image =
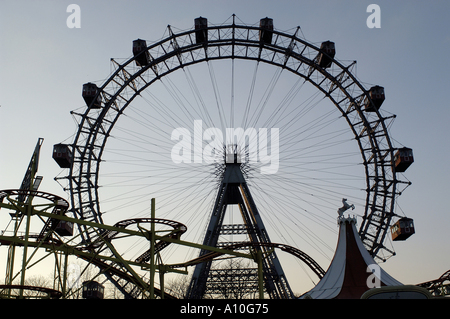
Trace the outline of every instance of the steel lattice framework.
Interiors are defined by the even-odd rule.
[[[446,296],[450,295],[450,270],[448,270],[439,277],[438,279],[422,283],[417,285],[417,286],[422,287],[428,290],[432,295],[437,296]]]
[[[208,282],[208,287],[204,294],[221,294],[229,299],[233,298],[237,299],[242,296],[253,294],[258,290],[258,274],[257,269],[251,268],[246,268],[242,269],[215,269],[210,271]]]
[[[395,149],[388,134],[388,127],[394,115],[385,117],[376,109],[368,113],[364,108],[365,100],[372,101],[367,89],[352,74],[355,62],[344,64],[332,58],[333,68],[323,68],[317,62],[317,55],[323,52],[320,48],[306,41],[298,36],[298,30],[291,34],[273,30],[273,37],[270,43],[261,40],[261,27],[236,24],[233,16],[232,24],[209,26],[204,29],[206,40],[202,42],[197,42],[195,29],[174,33],[169,26],[169,35],[160,41],[150,44],[146,49],[151,63],[137,68],[135,56],[122,63],[112,60],[115,69],[111,76],[99,87],[98,95],[104,103],[101,108],[88,107],[84,112],[72,112],[78,121],[79,129],[71,145],[73,149],[73,163],[65,177],[68,185],[66,189],[70,194],[72,211],[76,218],[97,223],[103,223],[101,205],[99,197],[99,178],[103,152],[117,122],[134,99],[153,84],[171,73],[191,65],[215,60],[230,59],[251,60],[269,64],[291,72],[309,82],[335,105],[347,122],[361,153],[366,179],[366,203],[359,231],[362,241],[372,256],[381,258],[392,253],[384,244],[393,217],[396,197],[400,194],[399,183],[405,183],[397,179],[393,162]],[[98,235],[94,230],[82,225],[80,231],[85,242],[94,242]]]

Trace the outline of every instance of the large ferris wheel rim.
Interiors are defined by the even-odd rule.
[[[275,38],[274,43],[265,43],[256,39],[250,39],[251,33],[263,30],[259,27],[233,24],[229,25],[209,26],[204,30],[211,32],[228,31],[232,38],[211,39],[201,43],[195,43],[195,29],[171,34],[167,37],[148,46],[146,51],[150,52],[155,49],[162,48],[164,53],[133,73],[128,72],[127,68],[133,67],[137,57],[132,57],[118,67],[99,89],[101,94],[108,94],[108,101],[95,118],[90,115],[91,107],[87,108],[84,114],[77,114],[82,117],[72,146],[80,155],[79,166],[74,171],[75,161],[70,170],[69,179],[73,208],[78,207],[82,210],[84,192],[74,192],[74,187],[80,187],[83,178],[89,178],[87,194],[90,202],[89,209],[93,209],[93,202],[97,205],[96,217],[98,222],[102,222],[98,199],[98,180],[101,157],[110,133],[121,114],[138,95],[156,81],[173,72],[188,66],[213,60],[232,59],[252,60],[266,63],[285,69],[302,77],[326,95],[340,111],[347,121],[359,145],[365,170],[367,190],[366,205],[363,220],[360,227],[360,235],[364,241],[372,222],[367,220],[374,210],[381,212],[383,223],[388,226],[382,229],[375,229],[373,246],[367,248],[374,256],[381,249],[393,214],[397,180],[393,172],[393,148],[384,119],[376,108],[373,113],[377,120],[372,122],[382,129],[374,131],[361,105],[366,97],[371,99],[368,92],[350,71],[354,63],[345,66],[333,57],[331,62],[339,71],[334,75],[324,68],[320,67],[313,59],[305,57],[302,53],[307,49],[320,54],[321,49],[298,37],[295,33],[291,35],[276,30],[272,31]],[[155,73],[155,77],[138,89],[133,87],[134,94],[119,109],[115,103],[123,91],[133,85],[135,81],[148,71],[155,72],[152,68],[182,54],[191,54],[192,60],[184,62],[180,57],[179,64],[168,68],[162,74]],[[207,54],[196,60],[192,52],[197,50],[218,49],[225,46],[231,46],[232,54],[213,56]],[[243,55],[237,55],[237,50],[240,46],[261,50],[257,57],[248,55],[248,51]],[[349,117],[354,111],[358,116],[362,129],[358,132]],[[110,83],[115,83],[118,88],[113,95],[106,91]],[[115,106],[113,120],[108,119],[104,124],[105,116]],[[247,32],[247,39],[235,38],[237,31]],[[344,98],[338,101],[332,95],[337,91],[343,92]],[[261,55],[262,49],[273,53],[271,60]],[[183,37],[189,38],[190,42],[181,46],[176,42]],[[296,70],[288,65],[289,58],[299,65]],[[293,52],[298,43],[304,47],[301,53]],[[356,96],[350,95],[348,88],[359,90]],[[315,71],[320,80],[314,81],[311,76]],[[83,136],[87,136],[84,147],[79,141]],[[305,66],[310,71],[308,75],[301,73]],[[322,87],[326,81],[330,81],[331,88]],[[285,58],[284,63],[274,59],[282,56]],[[362,144],[365,137],[370,148]],[[383,186],[383,191],[379,193],[378,188]],[[386,178],[386,174],[392,174],[391,178]],[[372,171],[376,176],[369,177]],[[94,183],[90,180],[95,175]],[[93,154],[97,146],[98,152]],[[382,147],[383,142],[388,146]],[[167,52],[165,48],[172,49]],[[91,171],[94,163],[95,169]],[[104,136],[99,138],[99,134]]]

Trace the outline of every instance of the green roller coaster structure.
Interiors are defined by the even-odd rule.
[[[8,247],[5,283],[0,286],[0,298],[8,299],[39,298],[74,298],[82,287],[75,286],[70,282],[69,265],[69,257],[74,256],[83,260],[89,265],[95,266],[100,270],[98,275],[106,273],[134,286],[140,292],[135,294],[143,298],[159,298],[174,299],[175,297],[164,291],[164,274],[169,272],[188,274],[187,268],[224,255],[253,259],[258,265],[259,297],[264,298],[262,262],[277,248],[290,252],[308,264],[320,278],[325,271],[308,256],[302,252],[286,245],[272,244],[269,251],[264,257],[258,247],[250,250],[250,254],[240,252],[233,246],[222,248],[207,246],[181,240],[181,235],[187,230],[185,225],[177,222],[155,217],[155,198],[151,202],[151,218],[139,218],[123,220],[112,226],[66,216],[70,204],[59,196],[37,190],[42,177],[36,176],[39,159],[39,151],[44,139],[39,139],[23,182],[20,189],[0,190],[0,214],[8,213],[11,217],[12,230],[3,230],[0,234],[0,245]],[[170,244],[175,244],[191,247],[210,252],[199,258],[176,264],[163,264],[159,252]],[[26,275],[30,268],[37,267],[50,256],[54,256],[54,284],[53,288],[35,286],[27,284]],[[134,260],[127,259],[113,246],[112,241],[131,237],[148,241],[148,249]],[[96,241],[85,243],[79,235],[73,235],[74,226],[83,225],[97,234]],[[155,287],[155,275],[158,271],[160,275],[159,288]],[[162,226],[167,229],[156,229],[156,225]],[[20,258],[18,248],[22,248],[22,255]],[[16,264],[22,265],[17,269]]]

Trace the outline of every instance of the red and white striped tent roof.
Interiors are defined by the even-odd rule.
[[[311,290],[299,298],[326,299],[359,299],[363,293],[376,286],[398,286],[402,284],[388,274],[378,266],[372,257],[365,248],[356,229],[356,218],[347,218],[341,217],[338,219],[339,225],[339,238],[335,254],[331,263],[326,273],[319,283]],[[375,269],[373,273],[371,269]]]

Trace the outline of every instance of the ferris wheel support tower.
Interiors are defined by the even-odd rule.
[[[288,299],[293,298],[293,293],[289,285],[277,256],[273,250],[268,246],[263,245],[258,247],[258,244],[271,244],[270,239],[241,169],[240,157],[235,148],[234,159],[231,163],[227,161],[208,226],[202,245],[216,247],[234,243],[225,242],[219,243],[219,236],[232,233],[233,234],[248,235],[248,239],[256,248],[256,254],[262,254],[263,258],[262,263],[264,278],[264,285],[268,294],[274,299]],[[212,261],[208,261],[197,265],[193,274],[187,295],[191,299],[198,299],[202,298],[208,288],[208,278],[210,274]],[[238,205],[243,220],[243,224],[224,225],[223,223],[227,208],[232,205]],[[238,269],[231,277],[230,282],[233,282],[237,277],[242,275]],[[209,251],[202,249],[199,256],[206,255]]]

